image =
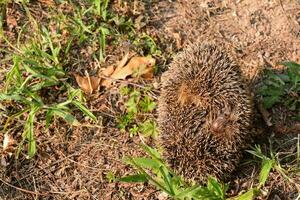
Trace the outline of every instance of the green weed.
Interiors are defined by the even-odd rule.
[[[75,10],[71,13],[66,13],[62,10],[53,9],[49,8],[49,23],[55,24],[55,28],[45,28],[54,26],[41,25],[31,14],[31,10],[27,7],[27,1],[20,1],[19,4],[24,10],[28,21],[24,25],[19,33],[16,44],[11,43],[4,34],[3,29],[3,24],[6,19],[6,1],[1,2],[0,19],[0,32],[2,40],[11,48],[6,52],[13,56],[5,62],[12,65],[6,76],[4,87],[0,92],[1,107],[5,107],[0,111],[10,116],[5,122],[4,132],[13,120],[26,117],[21,141],[17,153],[17,157],[23,148],[23,144],[28,143],[27,153],[29,157],[33,157],[37,150],[34,132],[34,126],[38,119],[45,120],[45,128],[48,128],[52,122],[53,118],[59,117],[76,126],[80,124],[74,116],[74,109],[80,110],[86,116],[95,121],[96,117],[84,106],[85,100],[81,91],[73,88],[68,82],[69,78],[66,71],[71,64],[81,62],[80,58],[72,56],[71,49],[78,49],[78,47],[85,45],[98,47],[97,52],[92,52],[92,58],[98,61],[103,62],[105,58],[107,42],[107,37],[110,36],[112,41],[119,39],[120,31],[133,31],[133,25],[131,21],[109,12],[109,0],[91,0],[79,6],[74,2],[70,2],[70,6]],[[120,126],[126,128],[133,120],[130,113],[121,120]],[[12,111],[6,107],[11,106],[17,108]],[[150,130],[147,126],[143,125],[144,130]],[[144,110],[151,110],[151,108],[144,108]],[[130,101],[127,108],[130,109]],[[138,111],[132,112],[135,115]],[[145,99],[145,102],[150,100]]]
[[[109,171],[106,175],[106,177],[109,183],[116,181],[116,178],[113,172],[111,171]]]
[[[97,15],[101,17],[102,17],[102,18],[105,22],[107,19],[108,10],[108,6],[109,0],[91,0],[91,2],[92,2],[94,6],[94,10]]]
[[[263,97],[263,101],[264,107],[268,109],[277,103],[281,103],[291,110],[296,110],[300,108],[300,97],[299,99],[300,91],[300,65],[296,63],[292,62],[284,62],[283,65],[287,67],[286,73],[276,73],[272,71],[266,71],[266,78],[263,83],[263,86],[260,88],[259,93]]]
[[[147,90],[142,91],[137,89],[132,89],[128,87],[124,87],[120,89],[121,95],[130,97],[125,103],[126,109],[126,113],[118,118],[118,127],[123,131],[129,130],[130,136],[133,136],[140,133],[146,137],[150,137],[155,138],[158,136],[158,129],[155,121],[147,118],[142,115],[146,113],[150,113],[156,108],[156,104],[152,98],[147,94]]]
[[[296,163],[296,166],[290,165],[288,169],[289,170],[284,169],[281,164],[277,155],[272,152],[272,148],[270,151],[270,156],[267,156],[263,154],[261,149],[259,145],[257,145],[252,149],[254,150],[248,150],[248,152],[260,159],[262,162],[262,166],[261,171],[259,175],[259,184],[258,188],[260,188],[264,185],[267,180],[269,176],[270,171],[274,170],[278,172],[284,179],[294,185],[298,188],[300,188],[300,185],[293,180],[293,175],[297,174],[299,169]],[[297,147],[297,151],[295,154],[295,158],[290,162],[293,163],[295,159],[296,160],[297,160],[298,152],[299,147]],[[293,156],[293,154],[290,154],[289,157]]]
[[[135,39],[133,42],[134,45],[138,47],[138,48],[143,50],[143,54],[146,55],[152,55],[159,56],[161,55],[161,51],[157,45],[152,37],[144,33],[140,36],[136,38]]]
[[[263,186],[265,183],[269,175],[270,171],[274,168],[277,163],[273,154],[272,152],[271,154],[271,158],[268,157],[263,154],[261,150],[260,145],[259,147],[258,145],[254,147],[253,150],[246,151],[257,157],[261,159],[262,163],[262,167],[261,171],[259,175],[259,187]]]
[[[141,183],[147,182],[155,186],[159,190],[174,199],[192,199],[196,200],[208,199],[225,200],[223,199],[236,200],[252,200],[257,196],[265,184],[271,171],[274,170],[278,171],[285,179],[298,186],[298,184],[291,178],[287,175],[288,171],[282,168],[278,160],[271,150],[270,157],[263,154],[260,146],[256,146],[248,152],[260,159],[262,162],[261,170],[259,174],[257,186],[249,189],[248,191],[240,195],[234,197],[226,198],[226,192],[228,189],[228,185],[220,183],[214,177],[209,177],[206,186],[201,186],[194,183],[187,183],[179,176],[172,172],[164,162],[158,151],[146,145],[142,145],[143,150],[147,153],[148,157],[126,157],[124,160],[125,163],[130,165],[136,169],[137,174],[126,176],[118,179],[118,181],[125,182],[136,182],[134,183],[143,182]]]
[[[174,199],[183,200],[201,200],[205,199],[210,200],[214,199],[217,200],[223,200],[228,199],[226,196],[226,192],[228,189],[228,185],[220,183],[214,177],[209,177],[206,186],[201,186],[194,183],[190,184],[185,182],[182,177],[179,176],[172,172],[169,168],[164,162],[158,151],[146,145],[141,145],[143,149],[147,154],[147,157],[125,157],[124,162],[130,165],[136,169],[137,173],[133,175],[129,175],[118,179],[118,181],[124,182],[135,183],[142,183],[147,182],[155,186],[159,190]],[[249,189],[248,191],[238,196],[229,198],[229,199],[233,200],[250,200],[254,198],[259,192],[259,188],[263,185],[270,170],[272,165],[270,163],[264,162],[260,176],[259,187]]]

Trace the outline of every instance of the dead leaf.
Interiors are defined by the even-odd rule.
[[[15,16],[8,15],[6,21],[8,25],[12,27],[16,27],[17,26],[17,22],[16,18],[13,17]]]
[[[98,73],[99,77],[105,76],[110,78],[101,81],[101,86],[107,87],[108,88],[110,86],[114,79],[125,79],[129,76],[135,77],[140,76],[146,79],[152,79],[154,71],[155,59],[151,57],[135,57],[131,58],[129,62],[127,63],[129,55],[129,53],[126,53],[126,54],[118,64],[118,66],[114,69],[113,70],[113,66],[110,66],[103,70],[102,70]]]
[[[3,144],[3,151],[9,153],[13,152],[15,147],[14,148],[14,144],[17,142],[8,134],[6,134],[4,135]]]
[[[132,75],[136,72],[138,71],[139,73],[137,74],[141,76],[148,73],[149,73],[155,64],[155,59],[151,57],[133,57],[128,63],[127,65],[120,69],[114,72],[111,76],[111,78],[116,79],[125,79],[127,76]]]
[[[115,73],[116,73],[124,67],[128,60],[129,54],[129,52],[127,52],[120,62],[119,61],[117,68],[116,66]]]
[[[102,76],[109,77],[110,77],[115,70],[114,71],[114,66],[112,65],[104,69],[100,69],[99,74],[98,72],[98,76],[101,78]],[[100,85],[105,87],[107,88],[111,85],[112,81],[113,80],[107,79],[102,79]]]
[[[115,70],[114,71],[114,66],[112,65],[110,66],[109,66],[106,68],[104,68],[100,69],[100,76],[105,76],[110,77]]]
[[[100,83],[101,78],[100,77],[92,76],[86,76],[84,77],[77,74],[74,74],[74,76],[76,80],[77,83],[81,89],[81,90],[87,94],[92,94],[94,91],[98,90]]]

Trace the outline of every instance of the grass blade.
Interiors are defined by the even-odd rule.
[[[143,174],[138,174],[134,175],[130,175],[120,178],[119,181],[124,182],[131,183],[146,182],[148,181],[147,177]]]
[[[275,161],[270,159],[267,159],[263,160],[262,168],[259,176],[259,187],[260,187],[264,185],[269,175],[271,169],[274,167]]]
[[[253,200],[257,194],[258,192],[259,191],[255,188],[252,189],[243,194],[238,196],[239,197],[231,198],[231,200]]]
[[[78,101],[77,100],[73,100],[72,103],[73,104],[87,116],[95,122],[97,121],[97,119],[95,115],[91,112],[83,105]]]
[[[24,130],[23,134],[23,138],[27,140],[28,142],[28,151],[27,153],[29,158],[32,158],[35,154],[37,150],[36,149],[36,142],[34,136],[34,124],[33,126],[35,114],[37,113],[41,106],[35,105],[31,108],[31,110],[26,121]]]

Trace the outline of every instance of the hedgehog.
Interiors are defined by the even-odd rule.
[[[162,75],[161,82],[161,92],[158,102],[158,124],[160,131],[159,144],[163,150],[163,157],[166,161],[169,167],[177,174],[182,176],[185,180],[205,184],[209,176],[215,177],[219,180],[225,181],[228,180],[240,161],[243,150],[248,147],[252,140],[251,125],[253,114],[253,101],[249,90],[238,66],[231,56],[222,47],[214,42],[198,42],[188,45],[184,50],[175,57],[168,70]]]

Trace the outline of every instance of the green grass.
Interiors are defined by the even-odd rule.
[[[79,123],[73,115],[72,107],[75,107],[84,113],[88,117],[96,122],[96,118],[84,105],[84,98],[82,93],[79,89],[74,89],[71,85],[66,82],[68,76],[62,66],[60,56],[62,48],[60,44],[55,44],[48,31],[45,27],[41,27],[39,38],[33,38],[25,44],[19,47],[17,52],[12,52],[12,64],[10,70],[6,73],[4,88],[0,93],[0,101],[8,106],[17,107],[19,110],[15,113],[10,113],[9,108],[2,111],[11,116],[6,121],[4,131],[6,131],[6,127],[12,122],[23,116],[27,116],[24,126],[22,137],[17,154],[18,157],[24,142],[28,143],[27,153],[30,158],[34,156],[36,152],[36,141],[34,135],[34,123],[36,119],[36,115],[40,115],[45,116],[45,129],[49,126],[53,117],[60,117],[64,119],[72,125],[79,125]],[[52,102],[47,98],[43,97],[43,92],[50,96],[53,95],[54,101]],[[58,97],[64,95],[61,99]]]
[[[49,9],[49,13],[55,13],[51,16],[49,24],[55,24],[55,31],[48,29],[46,25],[42,25],[33,17],[28,4],[24,2],[17,3],[25,10],[27,21],[21,29],[17,36],[16,41],[10,41],[3,30],[3,25],[7,17],[3,14],[8,2],[4,2],[1,7],[1,35],[2,41],[10,48],[1,50],[9,55],[4,63],[9,69],[5,76],[4,87],[0,90],[1,115],[8,116],[5,123],[4,132],[17,121],[25,120],[23,128],[22,139],[19,144],[19,147],[16,153],[17,157],[23,148],[24,144],[27,144],[27,156],[30,158],[36,154],[37,150],[35,134],[35,126],[36,122],[43,123],[46,130],[52,122],[53,118],[62,118],[70,124],[76,126],[81,125],[73,114],[79,110],[93,121],[97,120],[93,113],[89,111],[85,104],[85,100],[84,96],[80,90],[73,87],[70,81],[70,77],[67,72],[70,64],[76,62],[70,53],[70,49],[75,48],[79,45],[86,44],[90,44],[97,40],[99,46],[98,53],[95,51],[95,59],[103,61],[105,56],[106,42],[106,36],[115,29],[112,22],[106,22],[113,17],[108,11],[108,0],[105,1],[94,1],[89,5],[85,3],[86,7],[77,7],[71,3],[70,6],[74,6],[75,12],[70,15],[55,10]]]
[[[61,1],[60,4],[65,4],[72,9],[72,13],[52,7],[47,8],[47,21],[40,21],[33,15],[33,11],[29,1],[15,1],[24,12],[26,18],[14,41],[6,35],[3,27],[6,21],[6,8],[10,1],[1,1],[0,24],[0,36],[1,40],[8,48],[0,50],[8,56],[1,63],[6,66],[7,71],[5,77],[4,87],[0,91],[0,103],[1,107],[0,114],[7,117],[5,123],[4,132],[16,122],[25,120],[22,137],[16,156],[27,146],[26,154],[29,158],[33,157],[37,151],[35,132],[35,123],[43,123],[46,130],[51,125],[53,118],[62,118],[74,127],[80,125],[75,116],[76,112],[80,111],[92,121],[97,121],[96,117],[85,105],[85,97],[79,89],[75,89],[68,71],[73,71],[72,67],[85,62],[85,58],[81,57],[80,48],[92,47],[90,54],[90,62],[101,63],[105,61],[107,45],[117,45],[128,38],[133,44],[137,39],[142,38],[135,44],[138,49],[145,37],[135,33],[133,24],[130,18],[119,16],[109,10],[110,0],[91,0],[78,3],[71,1]],[[121,117],[120,127],[128,128],[133,135],[140,132],[153,136],[157,134],[155,121],[143,119],[140,125],[129,127],[139,111],[150,112],[156,105],[150,97],[138,97],[133,95],[127,105],[128,113]],[[155,44],[152,39],[148,46],[153,49]],[[138,106],[133,105],[139,100]],[[151,40],[149,36],[146,40]]]

